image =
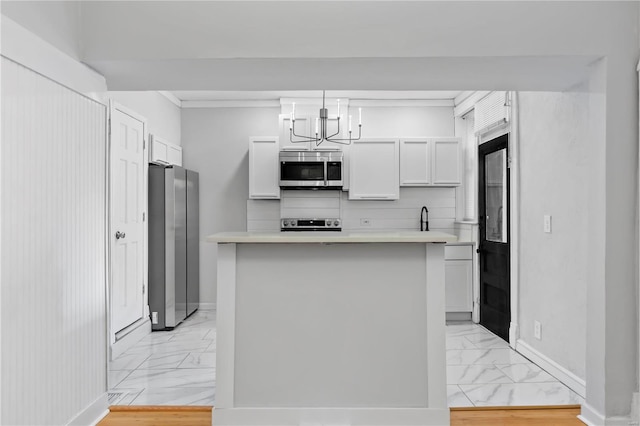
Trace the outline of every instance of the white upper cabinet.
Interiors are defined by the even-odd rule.
[[[168,148],[168,162],[173,165],[180,166],[182,166],[182,148],[178,146],[173,145],[169,145]]]
[[[154,164],[182,166],[182,148],[152,135],[151,141],[149,162]]]
[[[400,152],[401,156],[400,167],[400,186],[455,186],[461,184],[461,155],[459,138],[446,137],[444,138],[421,138],[401,139],[400,144]]]
[[[400,139],[400,185],[405,186],[423,186],[432,184],[432,144],[431,140],[427,138],[421,139]]]
[[[280,146],[278,137],[250,137],[249,154],[249,198],[254,199],[280,199],[279,176],[279,154]]]
[[[363,139],[352,143],[349,150],[349,199],[358,200],[394,200],[399,198],[399,141],[395,139]]]
[[[433,159],[432,166],[433,170],[432,175],[434,185],[459,185],[461,182],[461,144],[459,138],[438,138],[433,140]]]

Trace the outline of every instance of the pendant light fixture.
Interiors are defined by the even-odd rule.
[[[340,99],[337,100],[337,112],[335,133],[330,133],[328,124],[329,118],[328,110],[325,105],[325,92],[323,89],[322,107],[319,112],[319,117],[315,117],[315,133],[310,136],[297,134],[295,126],[296,121],[295,112],[295,103],[293,103],[292,111],[290,115],[290,141],[293,143],[306,143],[313,142],[318,146],[325,141],[338,144],[349,145],[352,141],[356,141],[361,138],[362,120],[362,111],[359,107],[358,133],[357,137],[352,137],[352,116],[348,115],[348,138],[342,138],[338,137],[341,133]]]

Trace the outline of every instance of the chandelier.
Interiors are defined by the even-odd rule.
[[[306,143],[313,142],[318,146],[324,141],[346,145],[361,138],[362,118],[362,112],[360,107],[359,112],[358,133],[357,137],[352,137],[352,116],[348,115],[348,138],[343,138],[339,137],[341,130],[340,99],[337,100],[337,114],[336,118],[337,125],[334,133],[329,134],[328,124],[329,118],[328,110],[325,106],[325,92],[323,89],[322,107],[319,112],[319,116],[315,120],[315,134],[310,136],[297,134],[295,126],[296,119],[295,116],[295,103],[293,103],[292,111],[290,115],[290,123],[289,127],[290,133],[290,141],[293,143]]]

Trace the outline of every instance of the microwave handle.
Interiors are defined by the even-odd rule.
[[[324,185],[325,187],[328,186],[328,165],[327,161],[325,161],[323,162],[324,166]]]

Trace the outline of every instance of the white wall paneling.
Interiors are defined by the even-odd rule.
[[[107,377],[106,252],[106,107],[68,89],[22,66],[3,58],[2,63],[1,227],[2,261],[1,282],[2,387],[1,392],[2,424],[65,424],[90,407],[99,412],[106,410]],[[102,410],[94,405],[103,404]]]
[[[429,213],[429,222],[430,230],[435,230],[453,233],[455,217],[455,188],[401,188],[399,200],[392,201],[379,201],[349,200],[345,198],[342,205],[343,230],[373,231],[414,230],[420,230],[420,213],[422,206],[427,206]],[[369,219],[367,223],[364,219]]]
[[[283,190],[280,206],[280,218],[341,218],[341,198],[342,192],[335,190],[318,191],[310,190]]]

